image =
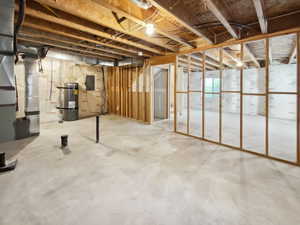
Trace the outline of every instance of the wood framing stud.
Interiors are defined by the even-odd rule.
[[[144,27],[146,26],[146,22],[142,19],[130,14],[127,12],[123,10],[113,6],[112,4],[107,3],[107,1],[105,0],[93,0],[102,6],[119,14],[119,15],[129,19],[138,24]],[[156,32],[177,42],[188,47],[194,47],[192,44],[186,41],[175,35],[170,34],[162,30],[161,28],[157,27],[156,28]],[[169,49],[173,51],[176,49]]]
[[[233,38],[238,39],[240,38],[236,31],[234,29],[222,13],[217,7],[212,0],[206,0],[207,6],[208,8],[223,25]],[[244,46],[246,52],[250,57],[257,67],[260,67],[260,65],[256,58],[247,46]],[[226,52],[225,53],[226,55]]]
[[[238,36],[235,30],[234,30],[225,17],[222,13],[216,6],[212,0],[206,0],[207,6],[208,8],[216,17],[223,25],[231,35],[233,37],[236,39],[239,39],[239,34]]]
[[[84,23],[83,19],[81,23],[81,24],[63,17],[56,17],[42,12],[31,8],[27,8],[26,10],[26,14],[31,16],[37,18],[61,25],[67,27],[88,33],[94,35],[96,35],[117,42],[131,46],[161,55],[164,55],[164,52],[162,52],[154,48],[143,45],[133,41],[127,40],[123,38],[115,37],[107,33],[93,27],[88,26],[88,23]],[[137,49],[135,52],[138,53]]]
[[[159,4],[157,0],[149,0],[153,6],[154,6],[171,17],[175,20],[180,24],[193,33],[207,41],[208,43],[212,43],[210,39],[205,35],[201,32],[193,27],[185,21],[180,18],[176,15],[175,15],[168,9],[167,9],[160,4]]]
[[[254,5],[259,22],[262,34],[263,33],[267,33],[268,31],[268,23],[264,13],[263,1],[261,0],[253,0]]]
[[[296,39],[295,46],[294,46],[292,51],[289,57],[288,64],[291,64],[294,60],[297,54],[297,37]]]
[[[167,50],[169,47],[164,40],[158,38],[154,38],[150,37],[143,32],[135,30],[123,29],[117,21],[113,19],[113,15],[112,15],[111,11],[92,0],[69,0],[67,5],[65,0],[34,0],[38,2],[60,10],[66,12],[82,19],[88,21],[98,24],[102,26],[108,27],[118,32],[123,33],[147,42],[157,46],[159,46]]]
[[[297,33],[296,42],[296,47],[297,65],[297,162],[299,166],[300,164],[300,56],[300,33]]]

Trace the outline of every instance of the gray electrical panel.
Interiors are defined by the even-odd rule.
[[[87,75],[86,77],[86,81],[85,83],[87,92],[88,91],[90,90],[93,91],[95,90],[95,76],[93,75]]]

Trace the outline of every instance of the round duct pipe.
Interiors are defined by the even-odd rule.
[[[130,0],[134,3],[139,7],[146,10],[152,7],[152,4],[146,0]]]

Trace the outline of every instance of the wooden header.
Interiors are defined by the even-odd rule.
[[[169,54],[171,55],[161,56],[155,56],[150,58],[150,65],[156,65],[167,64],[174,63],[176,62],[176,58],[177,54]]]

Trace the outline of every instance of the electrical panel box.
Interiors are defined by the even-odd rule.
[[[86,77],[86,81],[85,83],[87,92],[88,91],[94,91],[95,89],[95,76],[93,75],[87,75]]]

